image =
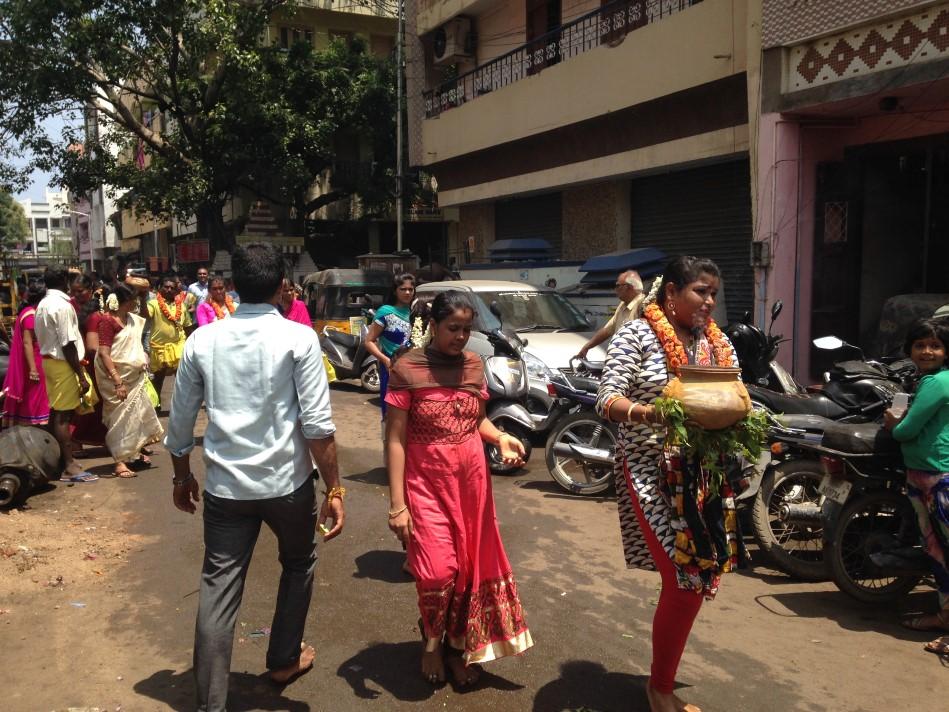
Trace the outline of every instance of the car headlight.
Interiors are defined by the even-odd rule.
[[[545,380],[549,381],[553,375],[549,368],[538,358],[532,354],[526,351],[522,351],[520,355],[529,377]]]

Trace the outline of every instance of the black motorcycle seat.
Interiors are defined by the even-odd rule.
[[[777,420],[785,427],[817,433],[822,433],[829,427],[837,422],[821,416],[809,414],[789,414],[785,413],[777,416]]]
[[[343,346],[352,348],[358,343],[359,339],[351,334],[338,330],[330,329],[325,333],[328,339]]]
[[[568,381],[575,390],[583,392],[596,392],[598,389],[600,384],[599,379],[571,374],[565,374]]]
[[[789,395],[753,386],[748,386],[749,395],[753,401],[760,403],[775,413],[788,414],[801,414],[816,415],[833,420],[837,420],[845,416],[849,412],[822,394],[811,394]]]
[[[877,423],[855,424],[848,424],[834,423],[824,431],[821,443],[826,448],[840,452],[854,454],[898,455],[900,451],[899,444],[890,433]]]

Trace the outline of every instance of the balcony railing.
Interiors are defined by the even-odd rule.
[[[703,0],[616,0],[584,15],[452,80],[444,82],[434,89],[423,93],[426,118],[433,118],[450,109],[464,104],[484,94],[512,84],[541,71],[545,68],[587,52],[600,46],[616,44],[633,31],[700,3]]]

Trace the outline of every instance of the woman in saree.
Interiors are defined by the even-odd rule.
[[[461,292],[447,291],[435,297],[428,327],[432,342],[425,348],[414,348],[395,360],[386,398],[390,408],[387,420],[387,445],[390,488],[389,527],[407,547],[409,564],[416,581],[424,647],[421,659],[422,676],[433,685],[444,681],[446,664],[457,686],[471,685],[478,680],[481,663],[526,651],[532,644],[512,572],[498,530],[483,441],[497,445],[507,463],[519,462],[525,453],[521,441],[497,429],[485,416],[486,389],[481,358],[465,350],[475,312]]]
[[[282,286],[280,306],[281,312],[286,319],[297,322],[312,328],[312,322],[304,302],[298,298],[298,292],[296,286],[289,278],[285,278]]]
[[[145,320],[135,312],[139,306],[136,293],[126,285],[119,283],[107,301],[107,314],[99,323],[99,341],[95,364],[97,381],[103,401],[103,420],[107,427],[106,444],[116,464],[114,472],[117,477],[128,478],[136,476],[132,466],[140,470],[151,463],[139,453],[146,445],[160,441],[163,431],[146,390],[148,363],[142,344],[142,336]]]
[[[215,276],[209,282],[207,299],[198,305],[196,309],[196,318],[198,327],[220,320],[229,318],[237,308],[231,296],[227,294],[223,277]]]
[[[644,317],[627,322],[611,340],[597,399],[597,412],[603,417],[619,424],[619,440],[615,460],[616,486],[622,536],[627,567],[660,571],[662,587],[652,631],[653,658],[647,692],[651,712],[698,712],[698,708],[681,700],[673,693],[678,665],[702,601],[715,595],[722,574],[737,565],[737,524],[728,483],[722,483],[720,491],[712,492],[705,477],[689,483],[679,453],[664,447],[664,434],[652,427],[658,420],[653,402],[683,363],[707,366],[738,366],[732,346],[711,317],[720,281],[720,270],[711,260],[684,256],[671,261],[645,302]]]
[[[102,420],[103,406],[95,375],[95,358],[98,347],[98,323],[105,315],[105,301],[110,291],[105,287],[96,288],[95,282],[88,273],[76,276],[71,285],[70,294],[77,313],[80,330],[84,341],[85,351],[82,362],[90,382],[98,397],[98,401],[91,412],[73,416],[72,441],[86,446],[99,447],[105,446],[105,437],[107,430]]]
[[[8,369],[3,384],[4,394],[2,418],[3,428],[18,425],[44,425],[48,422],[50,409],[47,394],[40,350],[34,327],[36,306],[46,293],[45,287],[40,283],[28,287],[25,306],[16,317],[10,345]]]

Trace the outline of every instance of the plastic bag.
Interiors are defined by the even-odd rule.
[[[328,383],[336,382],[334,381],[338,380],[335,370],[332,364],[328,359],[324,352],[322,355],[323,364],[327,375]]]

